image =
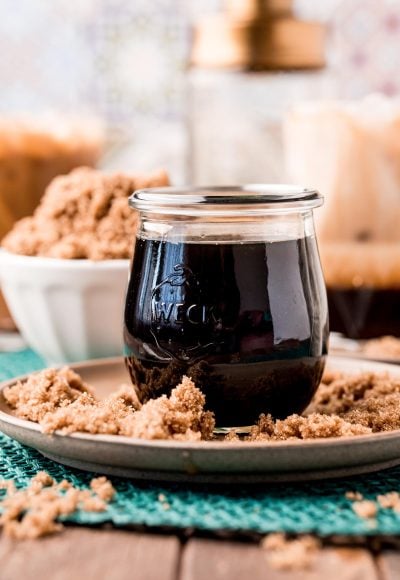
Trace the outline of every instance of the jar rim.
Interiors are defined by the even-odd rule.
[[[219,212],[237,208],[241,206],[245,209],[278,210],[295,210],[310,209],[320,206],[323,202],[323,197],[317,190],[301,186],[289,184],[245,184],[247,185],[186,187],[160,187],[140,189],[134,192],[129,198],[129,205],[135,209],[145,211],[175,210],[179,209],[186,210],[206,211],[213,209]]]

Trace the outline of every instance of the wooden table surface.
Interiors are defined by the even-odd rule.
[[[169,535],[114,529],[109,526],[98,528],[68,526],[62,533],[37,540],[15,542],[0,534],[0,580],[204,580],[400,580],[400,539],[391,538],[381,547],[372,543],[369,547],[347,547],[324,546],[313,565],[309,570],[287,571],[276,570],[269,565],[265,552],[256,539],[245,541],[197,537],[193,534]],[[350,543],[344,537],[341,543]],[[361,541],[362,546],[368,545]]]
[[[256,541],[250,542],[197,538],[181,539],[177,536],[146,533],[105,528],[68,527],[61,534],[37,540],[16,542],[4,537],[0,538],[0,580],[7,580],[93,580],[283,580],[383,580],[394,580],[400,578],[400,553],[393,549],[373,550],[360,547],[324,547],[310,570],[284,571],[273,569],[268,563],[265,553]]]

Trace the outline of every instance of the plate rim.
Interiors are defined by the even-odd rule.
[[[400,438],[400,429],[361,435],[308,439],[279,441],[256,441],[252,442],[244,441],[232,442],[216,441],[188,441],[166,440],[157,439],[153,440],[117,435],[82,433],[83,432],[63,433],[60,429],[50,433],[43,432],[39,424],[29,420],[19,418],[10,413],[5,412],[0,407],[0,432],[2,422],[15,427],[21,428],[27,431],[34,431],[44,436],[51,437],[60,437],[93,442],[97,441],[111,445],[126,445],[136,447],[144,447],[152,449],[166,449],[179,451],[216,452],[236,453],[239,449],[243,450],[270,449],[291,449],[295,447],[308,447],[321,448],[329,446],[341,447],[349,445],[355,446],[364,445],[372,440],[390,440]],[[74,363],[57,365],[17,376],[0,383],[0,401],[7,406],[3,393],[4,389],[20,381],[26,380],[29,376],[50,368],[62,368],[66,366],[78,372],[80,367],[89,368],[123,363],[123,357],[119,356],[97,359],[91,359]],[[396,368],[400,378],[400,370],[398,365],[373,361],[355,357],[350,358],[355,362],[364,365],[368,363],[381,367],[382,372]],[[335,361],[345,360],[348,364],[350,357],[344,356],[330,355],[327,360],[334,366]]]

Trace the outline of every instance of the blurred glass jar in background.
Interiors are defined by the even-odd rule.
[[[265,182],[282,183],[285,179],[285,169],[282,136],[282,122],[285,111],[298,99],[325,98],[332,93],[332,81],[329,74],[320,72],[266,72],[262,73],[201,70],[192,69],[189,76],[190,90],[190,144],[192,153],[190,163],[190,181],[200,185],[215,183],[220,185],[228,183]]]
[[[390,334],[400,337],[400,102],[376,95],[357,102],[322,102],[317,105],[311,103],[295,106],[285,119],[285,146],[287,169],[290,179],[317,187],[325,195],[325,205],[317,217],[316,223],[323,266],[328,292],[331,330],[341,332],[352,338],[368,338]]]
[[[58,175],[67,173],[77,166],[95,166],[102,152],[104,139],[102,126],[97,120],[84,117],[70,117],[51,113],[42,115],[14,115],[0,117],[0,239],[10,230],[15,221],[33,213],[46,187],[52,179]],[[0,293],[0,329],[12,328],[12,322]]]
[[[319,23],[299,20],[292,15],[292,0],[226,0],[226,11],[209,16],[199,21],[194,30],[190,69],[188,76],[188,117],[191,158],[189,162],[189,180],[195,184],[262,182],[268,181],[278,183],[285,180],[282,135],[282,121],[285,110],[298,100],[323,98],[332,95],[334,84],[332,75],[323,68],[325,64],[325,27]]]

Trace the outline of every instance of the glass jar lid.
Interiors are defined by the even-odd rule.
[[[138,190],[130,196],[129,203],[131,207],[140,211],[170,214],[191,215],[199,213],[212,215],[227,213],[227,214],[238,213],[252,214],[257,213],[278,213],[306,211],[322,205],[324,197],[316,190],[295,185],[277,184],[249,184],[240,186],[226,186],[188,187],[180,188],[170,187],[150,188]]]

